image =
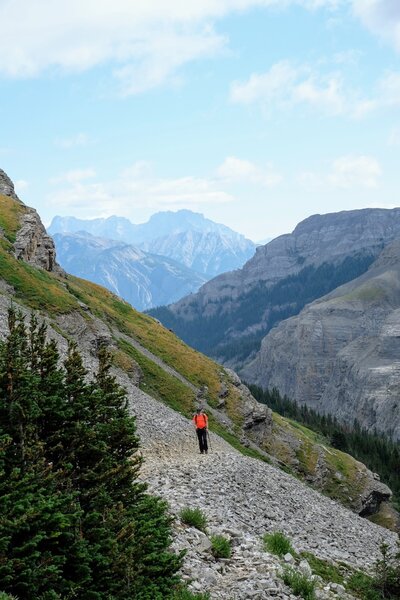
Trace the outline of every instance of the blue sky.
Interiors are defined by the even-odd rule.
[[[38,210],[47,225],[55,214],[92,218],[117,214],[141,223],[158,210],[192,209],[225,224],[257,241],[291,231],[297,223],[312,214],[367,207],[391,207],[399,205],[400,105],[400,0],[168,0],[34,0],[0,0],[0,166],[15,180],[21,199]]]

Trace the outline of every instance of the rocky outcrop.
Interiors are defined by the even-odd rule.
[[[330,413],[343,422],[353,422],[355,418],[365,428],[384,432],[400,439],[400,273],[400,242],[396,241],[385,249],[377,260],[365,274],[306,307],[299,315],[283,322],[267,335],[256,358],[243,372],[246,379],[268,388],[276,387],[281,392],[301,404],[306,404],[322,413]]]
[[[8,196],[12,198],[18,202],[22,203],[15,192],[14,185],[12,181],[2,169],[0,169],[0,195]]]
[[[34,209],[28,208],[21,218],[21,226],[17,233],[14,245],[16,258],[43,269],[47,271],[60,274],[64,274],[63,270],[58,264],[56,260],[56,252],[53,240],[47,233],[37,213]]]
[[[23,206],[23,210],[20,213],[20,226],[16,234],[14,245],[14,249],[16,258],[43,269],[50,272],[61,274],[65,273],[58,264],[56,260],[56,252],[54,243],[52,239],[47,233],[37,213],[34,209],[25,206],[15,193],[14,184],[4,171],[0,169],[0,195],[7,196],[11,198]]]

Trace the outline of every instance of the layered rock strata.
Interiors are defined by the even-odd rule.
[[[391,434],[395,440],[400,438],[400,241],[390,244],[365,274],[309,305],[297,316],[282,322],[265,337],[257,357],[243,372],[246,379],[267,388],[274,387],[300,404],[305,404],[322,413],[330,413],[343,422],[353,422],[355,418],[363,427]]]

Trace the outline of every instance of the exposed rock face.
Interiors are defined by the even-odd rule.
[[[15,192],[14,185],[12,181],[2,169],[0,169],[0,194],[8,196],[21,203],[20,200]]]
[[[52,239],[47,233],[37,213],[34,209],[28,208],[21,218],[21,226],[17,233],[16,240],[14,244],[16,258],[43,269],[47,271],[63,274],[64,272],[56,261],[56,252],[54,243]]]
[[[183,338],[186,342],[216,359],[220,362],[237,370],[252,360],[262,338],[280,321],[298,313],[305,305],[364,272],[385,246],[400,236],[400,210],[367,209],[324,215],[315,215],[300,223],[291,234],[281,236],[262,247],[257,248],[256,254],[241,269],[221,275],[203,285],[197,293],[189,296],[172,305],[150,312]]]
[[[52,239],[47,233],[36,211],[31,208],[27,207],[21,216],[21,226],[17,233],[14,245],[15,253],[16,258],[41,268],[47,271],[63,274],[64,272],[56,261],[56,253],[54,243]],[[11,197],[20,204],[23,204],[16,194],[13,183],[4,171],[0,169],[0,194]]]
[[[256,358],[244,371],[245,378],[264,387],[277,387],[280,392],[323,413],[330,413],[343,422],[352,422],[356,418],[361,425],[371,430],[375,428],[400,440],[400,242],[396,241],[386,248],[367,273],[309,305],[297,316],[282,322],[267,335]]]
[[[319,265],[325,262],[338,262],[344,257],[361,253],[378,255],[382,248],[400,235],[400,207],[391,210],[381,209],[367,209],[312,216],[298,224],[293,233],[280,236],[267,244],[257,248],[255,256],[248,261],[242,269],[220,275],[204,285],[196,295],[182,300],[170,308],[176,314],[180,314],[184,319],[189,320],[194,311],[188,306],[196,303],[206,310],[205,315],[209,317],[216,309],[214,303],[228,296],[233,303],[247,290],[260,282],[271,284],[297,272],[309,265]],[[190,309],[185,313],[184,308]]]

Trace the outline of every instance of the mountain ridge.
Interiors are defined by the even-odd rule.
[[[64,234],[85,231],[95,236],[132,244],[147,252],[162,255],[181,263],[185,266],[206,275],[208,279],[226,270],[236,269],[244,264],[254,253],[256,245],[242,235],[224,225],[216,223],[206,218],[202,214],[193,212],[189,210],[181,210],[176,212],[168,211],[156,213],[145,223],[137,225],[132,223],[126,218],[114,216],[106,219],[81,220],[74,217],[54,217],[48,231],[52,234],[60,233]]]
[[[366,273],[306,306],[298,315],[281,323],[264,338],[258,355],[244,370],[244,376],[264,387],[275,387],[299,403],[307,405],[322,413],[330,412],[343,422],[356,419],[364,428],[387,433],[395,439],[400,440],[400,418],[397,398],[400,385],[400,347],[397,320],[400,314],[400,240],[395,240],[384,249]],[[306,366],[314,373],[312,378],[305,376]],[[284,339],[291,341],[285,344]]]

